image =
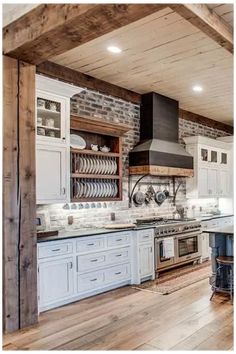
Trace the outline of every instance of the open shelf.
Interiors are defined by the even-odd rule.
[[[71,201],[76,202],[114,201],[118,201],[122,199],[122,135],[127,132],[130,128],[127,126],[100,121],[90,118],[71,116],[71,133],[81,136],[86,142],[86,149],[78,149],[71,147]],[[75,197],[78,193],[78,188],[81,188],[79,183],[82,179],[85,186],[95,182],[101,189],[106,185],[116,185],[117,193],[115,196],[109,197]],[[97,160],[99,166],[106,160],[108,164],[105,175],[101,168],[100,173],[87,173],[83,171],[87,169],[86,165],[90,164],[90,167],[94,165],[94,160]],[[108,147],[112,150],[108,152],[96,151],[90,150],[91,144]],[[112,168],[112,164],[109,165],[109,162],[113,162],[114,170]],[[91,171],[91,167],[87,170]],[[115,174],[111,174],[113,170]]]

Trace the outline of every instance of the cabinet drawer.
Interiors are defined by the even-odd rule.
[[[73,246],[72,242],[56,243],[53,242],[49,245],[39,245],[38,248],[38,258],[40,259],[55,256],[62,255],[71,254],[73,250]]]
[[[130,264],[123,264],[121,265],[115,266],[108,269],[105,274],[106,280],[106,282],[110,283],[112,282],[116,283],[115,282],[128,279],[131,277]]]
[[[153,239],[153,230],[151,229],[146,230],[138,231],[138,241],[141,242],[145,242],[152,241]]]
[[[101,287],[102,287],[105,282],[105,272],[101,270],[102,271],[96,271],[80,275],[77,276],[77,291],[80,292],[88,291],[94,289]]]
[[[107,255],[107,261],[110,265],[110,263],[115,263],[128,262],[130,259],[130,248],[123,248],[115,251],[109,252]]]
[[[117,233],[117,234],[109,236],[108,235],[107,241],[108,247],[112,247],[117,246],[130,244],[131,240],[130,234],[128,233]]]
[[[93,254],[77,256],[77,268],[78,272],[86,271],[92,269],[103,266],[105,266],[107,262],[107,257],[105,253],[91,253]]]
[[[105,247],[105,238],[103,237],[96,237],[96,238],[88,236],[86,239],[78,240],[76,244],[76,251],[80,253],[92,251],[96,251],[100,249],[104,249]]]

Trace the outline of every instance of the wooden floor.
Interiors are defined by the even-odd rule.
[[[227,297],[217,295],[212,302],[208,301],[211,293],[208,280],[204,280],[169,295],[161,295],[147,291],[141,291],[127,287],[116,290],[41,314],[39,324],[34,326],[29,329],[20,331],[4,336],[4,350],[145,350],[233,350],[233,307]]]

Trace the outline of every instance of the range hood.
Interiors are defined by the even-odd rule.
[[[156,93],[153,92],[142,95],[142,99],[140,113],[140,143],[130,152],[129,159],[130,169],[130,174],[144,174],[170,176],[180,176],[189,177],[193,176],[193,157],[178,143],[179,133],[179,105],[178,101]]]

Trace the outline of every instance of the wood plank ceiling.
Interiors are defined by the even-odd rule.
[[[162,10],[133,23],[98,38],[51,59],[51,61],[139,93],[154,91],[179,100],[181,108],[228,124],[233,124],[233,57],[234,56],[168,7]],[[110,45],[115,45],[123,49],[120,55],[109,54],[106,49]],[[204,91],[196,94],[192,90],[192,85],[202,85]],[[218,14],[227,15],[228,21],[233,21],[228,17],[229,9],[224,9]],[[220,6],[215,5],[213,11],[220,11]]]

